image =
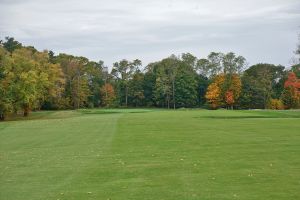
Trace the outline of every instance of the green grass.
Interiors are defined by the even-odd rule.
[[[32,113],[31,120],[0,122],[0,200],[7,200],[77,200],[81,199],[118,200],[140,200],[144,199],[167,200],[232,200],[236,199],[247,200],[293,200],[300,199],[300,111],[231,111],[221,110],[217,111],[195,110],[168,111],[162,110],[133,109],[123,110],[119,109],[107,110],[87,110]]]

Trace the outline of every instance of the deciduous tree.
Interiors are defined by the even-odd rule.
[[[6,115],[13,110],[13,94],[11,88],[14,84],[9,74],[12,66],[12,61],[9,55],[9,52],[4,49],[4,48],[0,46],[0,119],[1,121],[5,119]]]
[[[215,109],[219,107],[223,104],[222,91],[222,85],[224,84],[225,78],[224,74],[220,74],[222,75],[217,75],[214,79],[212,83],[208,86],[207,91],[205,96],[212,109]]]
[[[12,53],[14,50],[22,48],[22,44],[14,39],[13,37],[5,37],[5,41],[3,42],[2,43],[3,47],[9,52]]]
[[[243,73],[242,78],[242,91],[241,106],[244,108],[252,108],[261,109],[266,108],[271,98],[280,98],[281,92],[283,88],[283,80],[285,76],[284,67],[279,65],[278,66],[270,64],[258,64],[252,66]]]
[[[300,79],[297,78],[294,72],[290,72],[286,81],[284,85],[284,90],[282,95],[281,98],[284,104],[287,109],[294,108],[299,108],[300,106]]]
[[[106,84],[102,86],[100,91],[102,99],[102,105],[106,107],[108,107],[112,106],[116,98],[115,92],[113,86],[111,84],[107,83]]]
[[[115,76],[120,83],[121,84],[117,84],[124,95],[125,103],[126,108],[128,105],[128,101],[129,85],[129,81],[132,77],[135,72],[138,68],[138,67],[142,65],[141,61],[137,59],[131,62],[127,60],[124,59],[119,62],[117,62],[113,64],[113,68],[111,73]],[[123,102],[122,100],[121,104]]]
[[[132,78],[129,82],[129,95],[130,103],[134,106],[140,106],[144,105],[144,98],[145,100],[143,84],[144,84],[144,74],[137,70],[134,74]]]

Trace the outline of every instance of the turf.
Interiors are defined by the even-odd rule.
[[[100,199],[109,200],[139,200],[143,199],[168,200],[230,200],[234,199],[249,200],[291,200],[300,199],[300,111],[225,111],[188,110],[174,111],[138,109],[118,110],[87,110],[33,113],[31,120],[0,122],[0,200],[58,200]]]

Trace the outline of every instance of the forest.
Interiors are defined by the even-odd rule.
[[[42,110],[56,110],[103,107],[109,108],[120,107],[152,107],[172,109],[185,108],[194,108],[217,109],[221,108],[232,109],[295,109],[300,108],[300,63],[300,57],[293,66],[284,66],[265,63],[260,63],[249,66],[245,58],[232,52],[227,53],[211,52],[207,57],[198,58],[190,53],[184,53],[180,55],[172,55],[159,61],[153,62],[144,67],[140,59],[130,60],[124,59],[116,62],[108,68],[103,61],[95,62],[87,58],[61,53],[57,55],[52,51],[45,50],[41,52],[32,46],[25,46],[11,37],[6,37],[0,44],[0,119],[5,120],[6,116],[15,114],[27,116],[31,111]],[[298,45],[295,55],[300,56],[300,46]]]

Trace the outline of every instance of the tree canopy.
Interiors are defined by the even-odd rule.
[[[240,109],[272,108],[276,109],[283,108],[299,108],[299,85],[300,71],[299,64],[288,69],[281,65],[265,64],[261,63],[248,67],[245,57],[232,53],[213,52],[204,58],[200,58],[190,53],[184,53],[178,56],[172,55],[159,61],[153,62],[143,67],[139,58],[131,61],[124,59],[114,63],[113,66],[106,66],[103,61],[94,62],[84,57],[61,53],[57,55],[51,50],[40,51],[31,46],[25,46],[11,37],[7,37],[0,44],[0,119],[3,120],[7,115],[21,112],[26,116],[33,110],[48,109],[71,109],[101,107],[117,107],[121,106],[130,107],[148,107],[148,106],[174,109],[186,107],[190,108],[194,107]],[[295,54],[299,54],[299,47]],[[111,69],[110,73],[107,69]]]

